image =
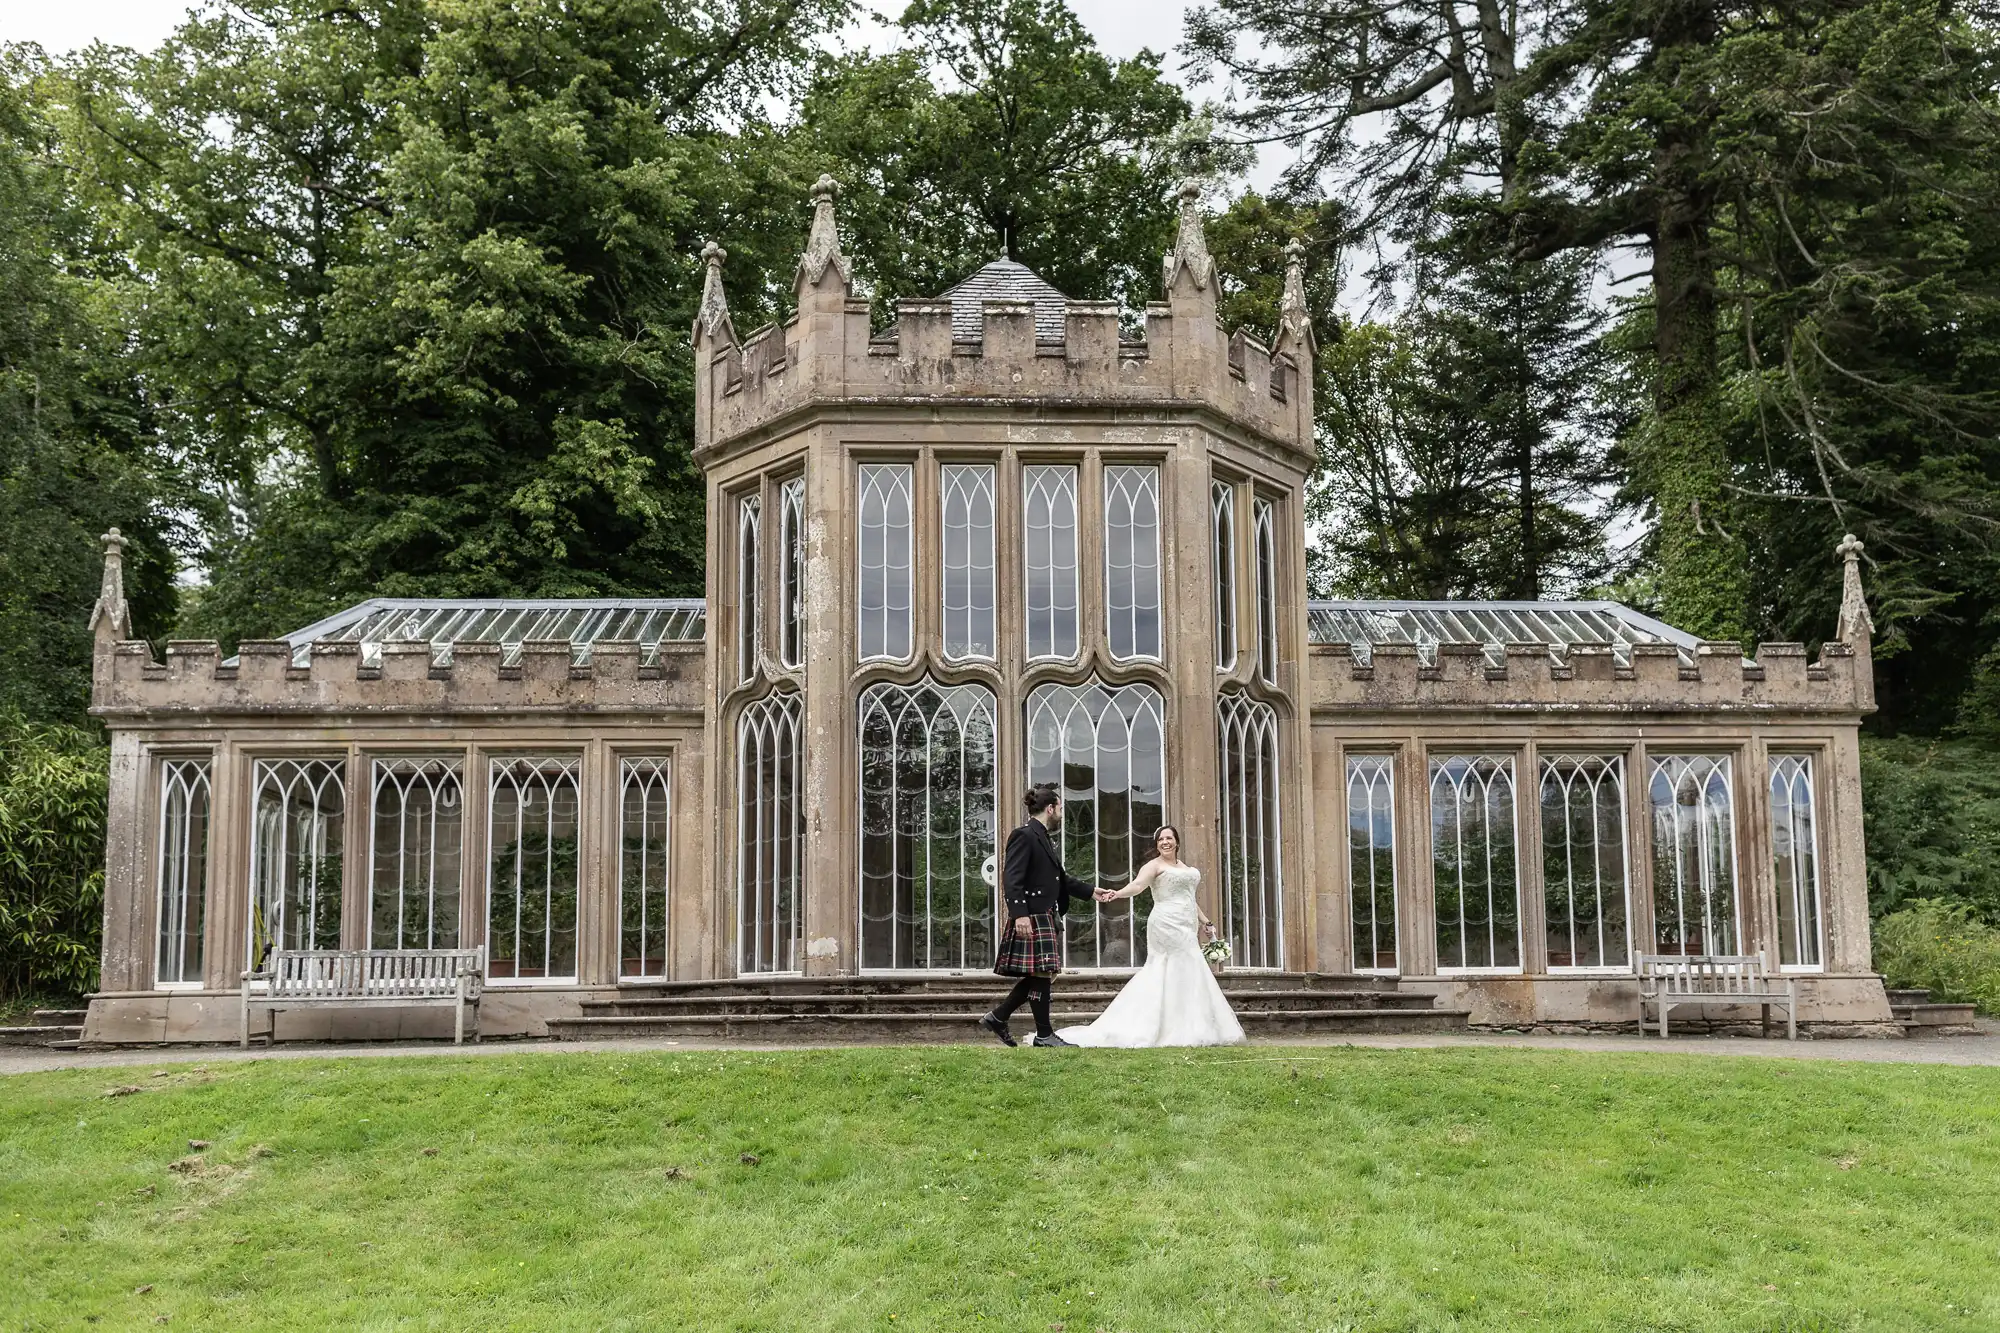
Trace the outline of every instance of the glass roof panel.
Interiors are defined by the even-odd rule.
[[[642,661],[653,662],[662,643],[700,643],[707,632],[704,599],[421,599],[379,598],[364,602],[284,637],[292,646],[295,665],[307,665],[314,642],[354,642],[360,644],[365,664],[376,662],[383,642],[428,642],[441,661],[449,662],[452,645],[473,642],[502,644],[504,663],[518,662],[523,641],[570,641],[575,662],[587,661],[594,642],[631,639],[642,646]]]
[[[1349,644],[1366,656],[1370,644],[1406,643],[1418,646],[1420,657],[1432,658],[1436,645],[1536,643],[1559,647],[1575,645],[1607,645],[1621,661],[1636,643],[1665,643],[1690,653],[1699,641],[1695,637],[1615,602],[1342,601],[1308,602],[1308,640],[1314,644]]]

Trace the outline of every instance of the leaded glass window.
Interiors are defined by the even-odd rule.
[[[1396,890],[1394,760],[1390,755],[1349,755],[1346,762],[1350,900],[1353,964],[1357,972],[1395,973],[1399,968]]]
[[[805,816],[801,796],[801,700],[796,692],[782,692],[758,700],[745,708],[738,726],[737,815],[739,914],[739,970],[744,974],[799,971]]]
[[[944,653],[950,660],[991,659],[996,656],[995,469],[991,464],[947,464],[940,469],[940,494],[942,529],[942,600]]]
[[[1277,573],[1274,505],[1266,499],[1254,502],[1254,530],[1258,651],[1258,677],[1269,686],[1277,683],[1279,644],[1277,613]]]
[[[254,812],[251,833],[251,894],[248,961],[253,968],[261,967],[270,950],[330,950],[340,948],[345,810],[344,759],[264,759],[253,766]]]
[[[1161,578],[1160,565],[1159,468],[1152,466],[1116,465],[1104,468],[1104,547],[1107,642],[1114,659],[1158,659],[1161,655]]]
[[[577,925],[579,886],[580,758],[539,756],[495,760],[489,793],[488,928],[488,977],[497,980],[573,980],[577,974]]]
[[[739,508],[738,647],[738,670],[740,679],[748,680],[755,674],[761,652],[761,496],[750,495],[742,498]]]
[[[1211,486],[1212,531],[1211,536],[1211,569],[1214,606],[1216,665],[1222,672],[1234,669],[1238,658],[1235,556],[1235,486],[1217,479]]]
[[[1623,968],[1629,966],[1628,893],[1623,757],[1616,755],[1544,755],[1539,765],[1547,960],[1550,968]]]
[[[373,771],[369,948],[459,948],[463,803],[458,763],[446,759],[401,758],[375,760]]]
[[[1231,693],[1218,701],[1221,796],[1220,821],[1224,928],[1232,947],[1232,966],[1277,969],[1283,965],[1283,942],[1277,711],[1268,704]]]
[[[1063,795],[1062,851],[1067,872],[1084,881],[1114,889],[1125,885],[1152,853],[1152,838],[1164,820],[1165,788],[1164,708],[1158,692],[1146,685],[1108,686],[1094,682],[1073,686],[1049,684],[1034,689],[1027,702],[1028,783],[1056,785]],[[1146,947],[1141,926],[1150,903],[1150,891],[1134,899],[1096,905],[1089,915],[1073,908],[1066,920],[1066,954],[1070,966],[1124,968],[1143,965]]]
[[[1029,659],[1073,659],[1079,648],[1079,597],[1076,468],[1064,465],[1033,465],[1023,471],[1023,520],[1027,650]]]
[[[1735,954],[1740,936],[1737,923],[1731,758],[1726,755],[1670,755],[1653,758],[1649,788],[1653,819],[1653,891],[1656,952],[1666,954]]]
[[[912,641],[912,467],[907,464],[866,464],[859,469],[859,640],[861,658],[903,660],[910,656]]]
[[[803,594],[804,570],[804,477],[792,477],[779,486],[781,560],[782,564],[780,619],[780,663],[788,669],[797,669],[803,662],[804,607]]]
[[[981,874],[997,847],[995,701],[992,691],[977,685],[946,686],[926,681],[911,685],[884,683],[867,688],[859,702],[861,811],[861,959],[864,969],[958,969],[990,967],[994,952],[995,894]]]
[[[1815,969],[1823,965],[1822,940],[1823,929],[1816,831],[1812,757],[1806,754],[1771,755],[1770,760],[1770,789],[1774,867],[1777,890],[1780,965]]]
[[[671,800],[671,764],[664,756],[621,760],[621,831],[619,861],[620,977],[662,977],[668,972],[667,938]]]
[[[211,810],[210,767],[206,759],[169,759],[161,762],[156,862],[157,922],[156,983],[163,986],[199,986],[203,981],[207,856]]]
[[[1434,891],[1438,960],[1440,970],[1514,970],[1521,966],[1513,759],[1505,756],[1454,755],[1433,757],[1430,764]]]

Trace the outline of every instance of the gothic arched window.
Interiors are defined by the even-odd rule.
[[[1151,466],[1107,466],[1104,471],[1104,543],[1106,639],[1114,659],[1158,659],[1161,655],[1161,606],[1159,468]]]
[[[1052,783],[1061,790],[1065,804],[1061,835],[1065,867],[1074,877],[1110,888],[1123,887],[1151,855],[1152,839],[1166,816],[1164,710],[1159,692],[1146,685],[1109,686],[1093,682],[1077,685],[1044,685],[1031,692],[1027,703],[1028,779],[1031,784]],[[1097,905],[1092,913],[1070,912],[1067,927],[1067,963],[1080,967],[1135,968],[1144,962],[1143,909],[1136,899]]]
[[[996,842],[995,771],[995,699],[991,691],[979,685],[941,685],[926,680],[913,685],[882,683],[867,688],[859,700],[861,828],[861,966],[882,969],[990,967],[994,950],[995,895],[981,874]]]
[[[737,820],[739,911],[739,970],[742,974],[799,970],[805,815],[801,798],[800,697],[788,690],[761,698],[745,708],[738,723]]]
[[[255,809],[252,829],[249,963],[258,968],[269,949],[304,950],[340,948],[343,839],[345,820],[344,762],[338,759],[258,760],[254,773]]]
[[[1279,816],[1278,719],[1274,707],[1240,694],[1226,694],[1218,702],[1221,816],[1220,835],[1223,925],[1232,947],[1233,966],[1278,969],[1283,963],[1282,894]]]

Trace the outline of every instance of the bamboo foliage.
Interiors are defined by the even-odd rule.
[[[77,995],[91,989],[96,979],[104,881],[105,829],[109,753],[92,733],[77,727],[27,725],[17,718],[0,718],[0,999],[32,994]]]

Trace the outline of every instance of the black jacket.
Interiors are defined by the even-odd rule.
[[[1065,873],[1049,833],[1039,819],[1031,819],[1010,834],[1006,846],[1003,881],[1009,921],[1017,917],[1066,911],[1069,899],[1090,901],[1094,887]]]

